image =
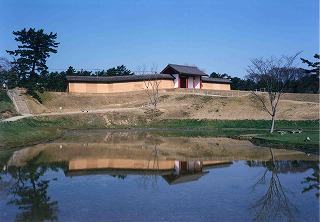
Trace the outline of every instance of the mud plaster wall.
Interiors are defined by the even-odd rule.
[[[215,90],[231,90],[230,84],[213,83],[208,83],[204,82],[202,84],[202,89],[206,89],[210,90],[208,89]]]
[[[142,90],[146,89],[145,82],[143,81],[138,81],[137,82],[133,82],[111,83],[69,83],[68,90],[69,88],[69,93],[109,93],[126,92]],[[156,81],[160,81],[159,88],[160,89],[169,89],[174,88],[174,85],[172,80],[158,80]],[[153,80],[149,82],[153,83]]]

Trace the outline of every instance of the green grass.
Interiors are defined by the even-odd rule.
[[[301,150],[306,152],[315,153],[319,154],[319,132],[308,131],[297,134],[295,134],[287,133],[282,135],[278,133],[272,133],[274,134],[266,133],[260,134],[254,137],[254,141],[258,142],[260,144],[264,144],[268,145],[268,144],[281,148],[292,148]],[[310,139],[310,141],[305,140],[308,136]]]
[[[12,102],[8,96],[6,92],[7,91],[0,91],[0,119],[3,118],[1,114],[7,111],[12,112],[10,113],[15,114],[16,112],[16,111]]]
[[[100,115],[74,115],[72,116],[43,117],[23,119],[13,122],[4,123],[0,124],[0,149],[15,147],[26,146],[55,139],[63,135],[64,131],[70,129],[97,129],[106,127],[101,119]]]
[[[49,140],[54,139],[62,135],[62,131],[58,127],[54,127],[51,125],[47,125],[44,123],[37,122],[34,120],[25,119],[15,122],[11,122],[0,124],[0,148],[6,148],[15,147],[26,146]]]
[[[266,133],[268,134],[263,134],[257,137],[258,138],[260,137],[266,140],[278,141],[280,142],[284,141],[288,143],[303,145],[308,144],[312,144],[317,145],[319,141],[319,132],[303,132],[301,133],[295,133],[297,134],[287,133],[282,135],[278,133],[272,133],[274,134]],[[310,141],[305,140],[308,136],[310,139]]]
[[[261,130],[240,130],[242,131],[236,130],[223,130],[219,129],[209,130],[204,130],[200,129],[196,130],[197,129],[191,130],[186,130],[182,129],[178,130],[174,130],[168,129],[169,130],[156,131],[152,131],[152,133],[157,135],[171,137],[221,137],[234,137],[239,135],[250,134],[257,134],[261,133]]]
[[[183,135],[189,135],[207,137],[211,136],[228,137],[234,137],[238,135],[257,134],[252,141],[257,144],[262,145],[271,146],[276,148],[295,149],[306,152],[319,154],[319,120],[299,120],[295,121],[281,120],[276,121],[276,130],[280,129],[287,132],[287,134],[282,135],[276,132],[272,134],[269,133],[270,121],[266,120],[205,120],[186,119],[182,120],[163,120],[151,123],[149,126],[155,128],[165,128],[169,130],[177,129],[169,134],[178,136]],[[287,131],[296,129],[301,129],[303,132],[299,134],[291,134]],[[179,131],[179,129],[189,129],[189,132]],[[305,137],[310,137],[311,140],[307,142]],[[161,133],[165,135],[167,132]]]
[[[221,129],[225,128],[244,129],[269,129],[271,121],[267,120],[208,120],[204,119],[202,120],[194,119],[168,119],[166,120],[156,121],[149,124],[150,127],[161,128],[184,128],[193,129],[195,128],[212,129],[216,128]],[[294,121],[282,120],[278,120],[275,125],[276,129],[281,129],[285,130],[290,129],[315,130],[319,130],[319,120],[302,120]]]
[[[45,103],[51,100],[53,97],[50,93],[46,92],[40,93],[42,92],[36,91],[35,92],[40,99],[41,99],[42,103]]]

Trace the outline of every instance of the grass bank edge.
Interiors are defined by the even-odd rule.
[[[214,136],[215,133],[207,133],[204,131],[219,130],[222,132],[216,135],[228,137],[235,135],[254,133],[260,135],[255,139],[262,141],[267,141],[271,144],[273,140],[277,144],[282,143],[290,145],[299,145],[288,140],[281,141],[281,137],[273,138],[269,138],[267,132],[270,122],[267,120],[233,120],[179,119],[175,119],[155,120],[148,123],[145,118],[141,117],[137,118],[135,122],[129,122],[125,124],[121,124],[114,122],[106,124],[104,120],[104,114],[77,114],[77,115],[42,117],[36,117],[24,119],[14,122],[0,124],[0,149],[4,149],[27,146],[50,141],[58,138],[62,136],[66,130],[102,129],[119,128],[147,128],[152,128],[170,130],[177,132],[181,129],[192,131],[197,131],[193,135],[204,136]],[[275,127],[283,129],[298,129],[319,131],[319,120],[300,120],[296,121],[278,120]],[[316,144],[312,140],[311,147],[319,144],[319,138]],[[129,118],[129,116],[120,116],[117,118]],[[307,147],[311,144],[305,144]]]
[[[303,144],[305,145],[290,143],[286,143],[285,141],[269,140],[253,138],[253,139],[249,140],[254,144],[260,146],[266,147],[270,147],[275,149],[279,149],[294,150],[306,153],[306,154],[311,155],[309,154],[319,155],[319,147],[318,145],[310,144]]]
[[[215,129],[213,128],[222,129],[226,129],[230,128],[235,129],[263,129],[267,130],[270,128],[271,120],[219,120],[197,119],[163,119],[165,120],[154,121],[147,125],[152,127],[173,128],[188,128],[193,129],[191,128]],[[277,120],[275,126],[276,130],[274,131],[281,130],[312,130],[319,131],[319,120]]]

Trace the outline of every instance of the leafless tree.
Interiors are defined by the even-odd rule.
[[[10,69],[11,67],[12,69],[12,66],[9,60],[4,57],[0,57],[0,71],[6,71]]]
[[[146,65],[141,65],[143,66],[138,66],[138,70],[143,76],[144,74],[144,81],[145,91],[149,99],[150,104],[152,104],[155,111],[156,109],[157,111],[157,105],[159,101],[159,86],[161,82],[161,80],[157,78],[155,78],[155,75],[149,75],[146,73],[147,68]],[[151,74],[157,74],[157,65],[153,64],[150,69]]]
[[[142,65],[137,66],[135,73],[141,74],[144,75],[147,73],[147,68],[146,64],[142,64]]]
[[[9,71],[12,67],[12,66],[8,59],[4,58],[5,57],[0,57],[0,83],[6,82],[4,81],[7,80],[8,76],[7,76]]]
[[[270,129],[270,133],[273,133],[274,129],[276,113],[279,102],[281,96],[288,88],[288,86],[296,76],[295,70],[298,70],[294,66],[294,61],[300,52],[292,56],[283,56],[279,58],[275,57],[271,57],[267,59],[260,58],[256,58],[251,60],[251,66],[250,64],[247,69],[248,75],[246,77],[262,85],[266,89],[267,95],[266,97],[264,93],[253,91],[252,93],[254,97],[262,106],[263,110],[267,112],[271,117],[272,121]]]
[[[10,88],[13,88],[18,85],[18,83],[22,78],[23,76],[20,71],[22,68],[12,64],[9,60],[3,57],[0,57],[0,83],[6,83],[7,87],[10,86]]]

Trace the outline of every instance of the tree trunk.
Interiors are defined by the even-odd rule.
[[[270,131],[270,133],[273,133],[274,129],[275,121],[275,114],[273,114],[272,117],[272,121]]]
[[[275,159],[272,148],[270,148],[270,150],[272,161],[275,167],[276,164]]]
[[[30,74],[30,79],[31,79],[35,78],[36,74],[35,72],[36,64],[36,60],[33,60],[32,63],[32,68]]]

